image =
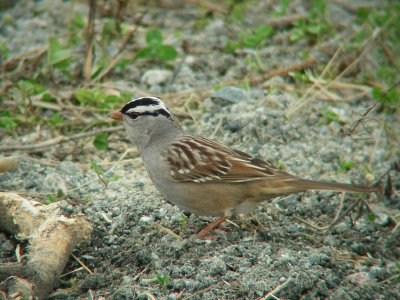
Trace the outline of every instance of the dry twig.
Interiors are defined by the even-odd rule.
[[[89,269],[82,261],[73,254],[70,255],[77,261],[79,265],[81,265],[82,268],[86,270],[89,274],[94,274],[94,272]]]
[[[200,0],[186,0],[183,2],[186,2],[197,5],[201,6],[208,10],[224,14],[228,13],[227,12],[227,10],[218,3],[214,2],[216,1]]]
[[[271,18],[267,20],[266,19],[266,24],[271,25],[277,27],[281,27],[293,24],[294,23],[299,20],[304,19],[308,17],[308,15],[302,14],[298,14],[296,15],[292,15],[279,17],[275,18]]]
[[[173,237],[179,240],[183,240],[183,238],[177,234],[175,233],[171,230],[165,227],[158,223],[154,222],[153,221],[152,225],[157,228]]]
[[[118,0],[117,3],[117,7],[115,15],[115,20],[116,28],[119,34],[121,31],[121,22],[123,17],[123,13],[125,10],[128,4],[129,0]]]
[[[344,207],[345,202],[344,200],[345,198],[343,193],[342,199],[341,197],[339,208],[333,220],[329,225],[325,226],[318,226],[297,216],[294,216],[295,219],[316,230],[324,232],[331,229],[334,226],[341,222],[345,216],[349,215],[350,212],[354,210],[355,207],[361,203],[361,209],[358,213],[357,220],[362,214],[362,207],[366,207],[369,212],[372,212],[368,205],[364,200],[360,198],[349,206],[345,211],[345,205]]]
[[[378,101],[371,106],[362,114],[360,118],[351,125],[349,129],[344,128],[341,128],[341,132],[342,136],[352,136],[354,133],[367,117],[374,108],[379,104],[380,100],[384,98],[393,90],[399,86],[400,86],[400,82],[399,80],[396,84],[382,94]]]
[[[276,297],[275,294],[280,292],[283,288],[284,289],[292,280],[290,276],[286,281],[281,284],[280,284],[271,291],[269,292],[265,295],[258,299],[261,300],[266,300],[271,298],[279,300],[281,298]]]
[[[39,60],[48,50],[49,45],[44,45],[46,46],[39,47],[28,51],[21,54],[16,55],[12,57],[3,63],[1,67],[2,71],[2,74],[0,74],[0,79],[9,78],[14,76],[22,72],[26,72],[24,66],[26,62],[31,62],[32,65],[35,65]],[[17,69],[12,72],[5,72],[14,68],[18,65]]]
[[[90,81],[90,84],[94,84],[99,81],[109,73],[121,59],[123,53],[128,45],[134,37],[141,22],[144,16],[146,15],[147,11],[146,11],[140,15],[135,21],[135,26],[132,30],[128,32],[121,44],[119,48],[117,53],[112,57],[109,63],[105,69],[95,78]]]
[[[358,57],[340,73],[337,77],[327,84],[325,88],[330,87],[331,82],[335,82],[342,77],[352,69],[370,49],[374,42],[381,32],[382,28],[379,28],[374,30],[371,36],[367,41],[362,51]],[[311,97],[307,97],[310,92],[314,89],[316,85],[314,83],[307,91],[298,101],[288,108],[285,112],[285,117],[289,118],[297,111],[312,101],[323,92],[321,91],[317,92]],[[321,74],[318,79],[322,78],[338,56],[341,51],[343,43],[337,50]]]
[[[262,75],[254,76],[249,78],[245,78],[237,80],[228,80],[220,83],[223,85],[234,85],[242,83],[246,81],[250,82],[252,84],[256,84],[262,81],[267,80],[276,76],[286,75],[290,72],[295,71],[302,70],[316,63],[317,59],[313,57],[309,57],[309,58],[302,62],[280,69],[269,72]],[[207,87],[201,87],[182,90],[176,93],[167,93],[162,95],[164,98],[169,99],[176,105],[187,99],[184,96],[192,93],[194,97],[201,98],[207,97],[210,93],[208,85]]]
[[[247,81],[251,83],[252,84],[256,84],[262,81],[264,81],[273,78],[271,77],[286,75],[290,72],[302,70],[306,68],[311,66],[317,62],[316,58],[312,56],[310,56],[310,57],[303,61],[299,63],[293,65],[269,72],[259,76],[254,76],[247,79]],[[239,80],[229,80],[222,83],[225,85],[231,85],[238,84],[243,82],[243,79]]]
[[[395,59],[393,54],[391,53],[390,49],[388,49],[380,37],[378,40],[378,42],[388,60],[396,70],[400,73],[400,67],[397,60]]]
[[[96,0],[89,0],[89,12],[88,23],[86,31],[86,49],[84,67],[84,73],[85,81],[89,81],[91,76],[91,72],[93,59],[93,48],[94,32],[94,28],[96,9]]]
[[[120,126],[103,128],[95,130],[90,132],[80,133],[75,135],[69,136],[61,136],[48,140],[44,142],[31,145],[26,145],[4,146],[0,146],[0,151],[17,151],[15,150],[24,151],[35,151],[42,150],[49,147],[54,145],[63,143],[88,137],[96,135],[100,133],[108,133],[118,131],[124,129],[123,125]]]

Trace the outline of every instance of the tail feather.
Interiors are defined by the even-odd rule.
[[[293,176],[271,180],[266,180],[264,185],[260,191],[265,197],[270,198],[302,192],[309,190],[324,190],[342,192],[349,192],[368,193],[375,192],[379,195],[381,189],[377,186],[371,186],[373,187],[350,184],[331,182],[325,182],[303,179]]]
[[[379,192],[379,187],[373,186],[372,187],[359,185],[342,183],[332,182],[324,182],[304,179],[296,178],[287,184],[293,186],[293,188],[297,188],[300,190],[325,190],[336,191],[351,192],[368,193],[375,192]]]

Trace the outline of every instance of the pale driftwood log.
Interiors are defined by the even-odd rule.
[[[91,227],[81,214],[72,218],[67,218],[61,215],[57,204],[45,206],[37,202],[27,200],[14,193],[0,193],[0,231],[5,231],[14,235],[19,239],[29,239],[29,245],[28,252],[21,263],[14,263],[0,264],[0,280],[4,282],[0,283],[0,294],[6,294],[9,299],[19,298],[26,299],[36,298],[41,299],[45,298],[57,283],[73,249],[79,243],[89,241]]]

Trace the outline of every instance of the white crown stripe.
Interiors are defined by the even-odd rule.
[[[157,105],[153,105],[139,106],[129,109],[126,113],[128,114],[134,112],[138,113],[149,112],[154,112],[158,110],[163,109],[168,112],[169,112],[165,105],[159,104]]]
[[[158,103],[163,103],[160,98],[159,98],[152,96],[146,96],[144,97],[134,98],[128,103],[134,102],[140,100],[146,99],[150,99],[156,101],[160,102]]]

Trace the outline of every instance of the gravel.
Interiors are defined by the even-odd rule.
[[[152,184],[134,150],[118,163],[125,149],[131,147],[123,130],[110,136],[111,148],[105,151],[98,151],[87,141],[72,142],[56,146],[41,154],[11,153],[20,157],[21,163],[16,171],[0,175],[1,190],[30,192],[27,197],[46,198],[37,193],[65,194],[60,203],[65,214],[83,213],[93,226],[91,245],[82,245],[74,252],[95,274],[79,271],[62,279],[77,282],[75,291],[63,291],[63,282],[58,289],[58,299],[86,299],[89,289],[97,299],[103,297],[117,299],[147,299],[152,295],[158,299],[255,299],[271,293],[282,299],[360,299],[399,299],[399,280],[384,281],[397,273],[396,264],[400,258],[400,229],[393,230],[392,217],[399,214],[399,196],[380,201],[374,194],[365,198],[376,217],[375,221],[368,220],[365,210],[359,219],[357,210],[334,226],[324,231],[315,228],[328,225],[335,218],[342,196],[348,208],[360,195],[325,192],[307,192],[282,198],[259,206],[249,215],[233,217],[214,232],[216,240],[193,240],[188,238],[214,219],[192,215],[186,219],[178,208],[164,201]],[[218,83],[253,75],[251,60],[256,55],[266,70],[285,65],[294,65],[301,46],[289,43],[284,32],[273,37],[273,42],[257,53],[248,50],[238,56],[228,52],[210,50],[223,46],[236,30],[235,25],[228,26],[221,20],[210,20],[204,28],[196,31],[194,23],[203,13],[187,4],[182,10],[168,10],[168,16],[161,17],[162,9],[152,8],[144,21],[145,26],[162,28],[165,43],[174,45],[179,51],[178,61],[164,69],[157,65],[149,66],[142,62],[134,63],[114,79],[127,81],[135,88],[153,93],[174,93],[195,87],[208,88],[209,96],[201,96],[200,110],[192,109],[195,122],[180,121],[188,132],[213,138],[223,143],[278,164],[288,172],[302,177],[331,181],[368,183],[365,167],[370,169],[375,180],[380,178],[393,164],[388,136],[375,125],[370,127],[372,139],[355,139],[340,136],[340,129],[358,119],[362,111],[372,103],[368,97],[362,101],[328,102],[317,98],[288,120],[283,112],[300,99],[289,78],[275,77],[263,83],[263,89],[236,85],[213,88]],[[58,16],[71,7],[64,1],[44,1],[36,3],[24,2],[2,13],[17,19],[12,28],[6,27],[0,41],[7,41],[13,54],[46,44],[51,27],[63,32],[65,21]],[[12,259],[12,239],[0,234],[0,262]],[[109,185],[104,185],[89,165],[94,159],[102,168]],[[33,136],[2,137],[2,144],[34,141]],[[334,111],[343,123],[327,122],[323,114],[324,109]],[[378,121],[396,124],[396,116],[375,115]],[[356,164],[347,172],[340,168],[341,161],[351,161]],[[181,47],[181,40],[187,41],[194,52],[186,55]],[[71,258],[64,272],[78,269],[78,264]],[[399,175],[394,170],[390,173],[394,187],[399,185]],[[248,14],[254,14],[253,23],[263,15],[254,6]],[[86,15],[86,6],[76,2],[74,10]],[[162,226],[180,235],[181,240],[165,232]],[[352,19],[335,4],[330,4],[346,18]],[[253,4],[260,9],[268,4],[262,2]],[[40,136],[52,135],[44,130]],[[26,37],[27,27],[33,33]],[[181,39],[177,38],[176,30],[180,31]]]

